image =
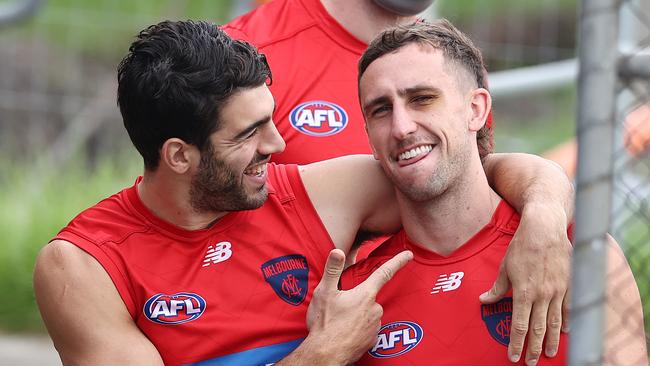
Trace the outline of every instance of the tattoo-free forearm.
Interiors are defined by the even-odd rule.
[[[553,162],[535,155],[520,153],[500,153],[488,155],[484,161],[484,167],[490,186],[522,215],[528,206],[539,203],[562,210],[566,215],[567,224],[573,219],[574,193],[573,186],[560,166]]]

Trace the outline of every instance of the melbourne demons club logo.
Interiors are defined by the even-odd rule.
[[[198,319],[204,312],[206,308],[206,302],[202,297],[194,293],[183,292],[169,295],[160,293],[153,296],[145,303],[143,310],[145,315],[150,321],[161,324],[168,324],[172,325],[186,323]]]
[[[481,304],[481,316],[490,334],[495,340],[503,345],[508,346],[510,339],[510,333],[512,317],[512,311],[513,305],[512,298],[505,298],[494,304]]]
[[[293,128],[304,134],[319,137],[334,135],[340,132],[347,126],[348,120],[347,114],[343,108],[333,103],[322,101],[310,101],[298,105],[289,113],[289,120]]]
[[[265,279],[280,298],[291,305],[299,305],[304,301],[308,288],[308,276],[309,270],[307,261],[304,256],[298,254],[294,254],[276,258],[266,262],[261,266],[261,270]]]
[[[367,353],[376,358],[388,358],[398,356],[410,351],[419,344],[423,337],[423,330],[420,325],[414,322],[404,321],[396,321],[384,325],[379,329],[376,345]]]

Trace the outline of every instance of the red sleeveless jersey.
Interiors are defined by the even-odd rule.
[[[342,276],[341,283],[343,289],[352,288],[367,278],[373,270],[396,254],[406,249],[413,251],[415,258],[396,274],[394,278],[385,285],[377,296],[377,302],[383,306],[384,312],[377,342],[356,364],[360,366],[371,365],[512,365],[507,356],[507,348],[510,338],[510,325],[512,314],[512,297],[506,298],[495,304],[483,306],[479,301],[479,295],[490,288],[496,278],[500,264],[519,222],[519,215],[503,200],[493,215],[492,220],[466,243],[450,255],[445,257],[424,249],[411,241],[403,230],[371,253],[367,259],[349,268]],[[568,336],[562,333],[559,354],[551,359],[542,356],[537,365],[565,365]],[[524,356],[517,364],[524,365]]]
[[[320,280],[328,252],[335,247],[307,195],[295,165],[287,166],[268,164],[268,200],[259,209],[229,213],[208,229],[190,231],[179,228],[154,216],[143,204],[137,194],[137,184],[118,193],[81,213],[55,237],[73,243],[93,256],[109,274],[136,324],[157,348],[166,364],[264,365],[276,362],[296,348],[307,334],[305,318],[312,291]]]

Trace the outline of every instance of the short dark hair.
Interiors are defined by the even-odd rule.
[[[436,49],[441,50],[447,62],[452,62],[466,70],[476,82],[476,86],[487,89],[486,75],[487,75],[481,52],[468,37],[455,27],[447,19],[440,19],[432,22],[418,21],[414,23],[395,27],[385,30],[373,39],[359,61],[358,66],[358,81],[362,77],[369,65],[382,56],[394,52],[403,47],[413,43],[420,45],[429,45]],[[481,159],[494,150],[493,128],[486,123],[477,134],[477,142]]]
[[[141,31],[129,48],[129,52],[120,63],[118,69],[118,103],[126,129],[132,142],[143,158],[146,170],[155,170],[159,164],[161,147],[167,139],[175,137],[198,147],[203,153],[210,135],[219,128],[219,111],[224,102],[239,89],[259,86],[271,81],[271,72],[265,57],[248,43],[231,39],[226,33],[213,24],[200,21],[163,21]]]

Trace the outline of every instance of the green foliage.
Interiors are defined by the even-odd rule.
[[[0,311],[0,329],[11,331],[36,331],[44,329],[35,302],[32,287],[32,274],[36,256],[40,249],[69,221],[82,210],[124,187],[131,185],[141,168],[138,160],[132,157],[128,159],[103,159],[91,173],[79,161],[52,174],[43,173],[44,181],[32,182],[25,181],[32,174],[26,166],[12,166],[6,162],[0,162],[6,183],[0,188],[0,229],[3,239],[0,245],[0,292],[11,300],[4,303]]]

